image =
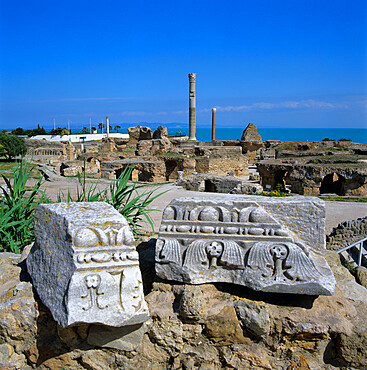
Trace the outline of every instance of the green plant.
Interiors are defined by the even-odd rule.
[[[41,175],[33,188],[29,189],[26,188],[27,181],[30,177],[32,167],[30,163],[26,161],[22,161],[14,166],[14,177],[12,182],[4,174],[2,177],[6,184],[6,187],[1,188],[3,195],[1,199],[0,222],[0,250],[9,251],[16,253],[20,253],[25,246],[33,241],[34,237],[32,221],[34,211],[38,204],[48,202],[46,195],[40,188],[44,179],[44,175]]]
[[[148,222],[154,233],[154,228],[153,223],[148,213],[157,210],[148,208],[154,200],[166,192],[166,191],[157,194],[155,193],[158,188],[151,190],[144,191],[139,194],[138,189],[141,189],[147,186],[146,184],[138,184],[136,183],[128,184],[130,178],[133,170],[133,166],[129,164],[122,172],[117,180],[110,184],[110,192],[111,198],[109,203],[125,217],[129,223],[134,234],[137,235],[139,228],[141,228],[143,222]]]
[[[9,160],[19,155],[25,155],[27,151],[27,147],[23,138],[15,135],[0,133],[0,156],[4,156]]]
[[[341,138],[337,141],[347,141],[351,142],[353,140],[346,138]]]

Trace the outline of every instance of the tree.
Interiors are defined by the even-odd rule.
[[[65,127],[64,129],[62,129],[61,133],[62,137],[64,135],[69,135],[70,133]]]
[[[61,135],[61,133],[63,129],[63,128],[58,127],[56,128],[51,130],[50,133],[52,135]]]
[[[9,161],[14,157],[18,156],[19,155],[25,155],[27,151],[27,147],[25,143],[25,140],[21,137],[9,134],[0,133],[0,156],[5,156]]]
[[[89,133],[89,129],[87,127],[83,127],[82,132],[84,134],[88,134]]]
[[[91,127],[92,133],[94,133],[98,130],[97,129],[96,127]]]
[[[19,135],[24,135],[25,133],[23,128],[19,127],[14,130],[12,130],[12,134]]]
[[[118,133],[121,128],[119,125],[116,125],[114,128],[117,132]]]
[[[98,124],[98,127],[101,131],[102,134],[104,127],[105,129],[105,126],[102,122]]]

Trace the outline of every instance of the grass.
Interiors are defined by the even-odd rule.
[[[331,201],[350,202],[356,202],[367,203],[367,197],[359,197],[341,196],[319,196],[320,199],[327,201]]]

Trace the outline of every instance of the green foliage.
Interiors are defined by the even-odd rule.
[[[88,134],[89,133],[89,129],[87,127],[83,127],[82,132],[84,134]]]
[[[357,197],[339,196],[319,196],[320,199],[327,201],[331,201],[348,202],[356,202],[367,203],[367,197]]]
[[[153,190],[144,191],[139,194],[137,190],[147,186],[146,184],[138,184],[134,183],[129,185],[128,182],[131,176],[134,167],[130,165],[126,167],[117,180],[110,185],[110,190],[111,200],[108,202],[125,217],[129,223],[135,235],[137,234],[142,225],[142,222],[148,222],[154,233],[154,229],[152,221],[148,213],[156,210],[148,208],[153,201],[166,192],[156,193],[157,188]]]
[[[20,253],[24,247],[33,241],[34,237],[32,219],[34,211],[38,204],[48,202],[46,195],[40,189],[44,179],[43,175],[40,176],[35,186],[31,189],[26,189],[26,183],[30,176],[32,169],[31,163],[22,161],[15,165],[13,182],[11,183],[8,177],[1,175],[6,184],[6,188],[2,188],[3,197],[0,200],[0,251],[7,251],[15,253]]]
[[[261,196],[276,197],[286,197],[291,195],[283,191],[285,190],[283,185],[281,184],[277,184],[276,189],[268,192],[264,192],[260,193]]]
[[[92,133],[96,132],[97,130],[97,128],[93,126],[92,128],[91,126]]]
[[[105,126],[102,122],[98,124],[98,127],[101,131],[102,134],[103,128],[105,128]]]
[[[87,202],[106,201],[106,190],[100,191],[97,187],[97,183],[90,184],[89,186],[86,186],[85,178],[78,173],[78,185],[76,191],[76,198],[72,197],[71,193],[69,188],[66,195],[60,190],[57,196],[57,202],[67,202],[65,203],[74,202]]]
[[[113,128],[116,130],[117,134],[121,128],[121,126],[117,125]]]
[[[345,138],[342,138],[337,141],[347,141],[351,142],[353,140]]]
[[[24,132],[23,128],[19,127],[14,130],[12,130],[12,134],[17,135],[25,135],[25,130]]]
[[[19,155],[25,155],[27,151],[27,147],[23,138],[15,135],[0,133],[0,156],[5,156],[9,160]]]
[[[325,138],[323,139],[321,140],[323,141],[336,141],[333,139]]]

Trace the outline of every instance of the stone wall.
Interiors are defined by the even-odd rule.
[[[327,248],[331,250],[339,250],[360,240],[367,237],[367,216],[356,220],[346,221],[340,224],[336,227],[333,230],[327,237]]]
[[[249,174],[248,169],[248,163],[247,158],[242,156],[235,158],[222,157],[214,158],[196,158],[196,172],[201,173],[222,175],[226,175],[231,172],[236,176],[239,177],[247,176]]]
[[[317,196],[321,193],[335,193],[339,195],[367,196],[367,169],[360,165],[351,164],[349,165],[327,165],[280,163],[263,161],[258,163],[257,166],[261,179],[261,184],[265,189],[267,184],[274,190],[278,184],[285,185],[290,185],[292,192],[297,194]],[[341,179],[339,185],[335,181],[335,188],[333,188],[332,180],[330,180],[330,191],[322,191],[322,187],[327,181],[323,182],[327,175],[331,176],[335,173]]]
[[[152,317],[140,328],[129,328],[123,333],[113,328],[93,325],[79,325],[63,328],[54,321],[48,309],[43,305],[34,291],[24,262],[18,263],[18,255],[0,253],[0,367],[6,369],[28,369],[32,368],[58,370],[65,369],[219,369],[227,368],[260,370],[313,369],[351,368],[362,369],[367,368],[367,332],[365,318],[367,307],[367,290],[356,283],[347,270],[340,265],[338,254],[328,250],[326,257],[336,277],[337,289],[333,296],[297,296],[255,292],[242,287],[225,284],[207,284],[196,286],[184,284],[170,284],[157,280],[154,276],[154,240],[138,246],[147,302]]]
[[[166,169],[163,161],[140,161],[127,159],[125,160],[103,161],[101,163],[101,178],[116,179],[125,168],[130,164],[134,165],[134,170],[132,174],[132,179],[130,179],[134,181],[153,182],[162,182],[166,181],[165,173]]]

